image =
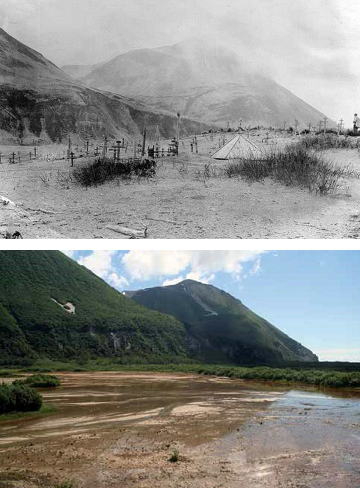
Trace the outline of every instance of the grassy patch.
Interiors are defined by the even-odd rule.
[[[56,488],[76,488],[76,483],[72,480],[67,480],[65,481],[60,483],[56,485]]]
[[[360,177],[348,168],[341,168],[332,162],[326,160],[322,154],[316,151],[310,151],[301,143],[295,145],[289,146],[281,150],[271,152],[265,156],[260,160],[254,157],[250,157],[232,162],[228,163],[224,169],[225,175],[230,178],[235,177],[240,177],[250,182],[262,181],[266,178],[270,178],[287,186],[305,188],[312,192],[320,195],[324,195],[335,192],[340,188],[342,178],[350,176]]]
[[[21,419],[26,418],[36,418],[45,416],[53,414],[57,412],[58,408],[54,406],[50,405],[43,405],[40,410],[33,412],[14,412],[0,415],[0,422],[4,421],[8,421]]]
[[[30,386],[36,388],[52,388],[60,386],[61,383],[59,378],[55,376],[51,375],[41,374],[37,374],[26,378],[27,379],[13,381],[13,384],[22,384]]]

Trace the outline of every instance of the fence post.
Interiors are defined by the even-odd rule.
[[[75,166],[74,165],[74,152],[71,152],[70,155],[71,163],[71,167]]]

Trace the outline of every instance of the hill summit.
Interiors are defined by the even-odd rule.
[[[304,129],[309,123],[316,124],[323,119],[324,115],[264,74],[247,59],[228,48],[216,43],[195,39],[191,39],[171,46],[149,49],[138,49],[120,55],[108,62],[94,67],[67,67],[68,73],[79,77],[86,85],[141,100],[153,108],[175,112],[179,111],[185,116],[211,124],[226,126],[229,121],[232,127],[237,127],[241,118],[244,125],[258,125],[283,127],[285,121],[292,126],[296,118]]]
[[[190,280],[186,280],[176,285],[152,288],[128,293],[136,302],[152,309],[174,316],[183,323],[187,331],[187,340],[191,355],[201,360],[211,362],[224,362],[248,364],[275,363],[285,361],[317,361],[316,355],[246,307],[242,302],[229,294],[213,286]]]

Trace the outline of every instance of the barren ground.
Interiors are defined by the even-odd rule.
[[[0,488],[20,488],[55,487],[71,479],[77,488],[154,488],[263,488],[267,487],[336,488],[358,488],[360,472],[359,393],[339,392],[325,394],[315,390],[292,389],[268,384],[176,374],[164,374],[83,373],[79,374],[62,374],[63,388],[45,392],[46,402],[59,406],[58,413],[39,419],[25,419],[0,423]],[[175,449],[180,453],[178,462],[173,463],[168,460]]]
[[[199,154],[190,154],[190,140],[182,141],[180,157],[160,159],[157,176],[152,180],[127,182],[114,181],[95,188],[84,189],[71,180],[69,162],[65,160],[47,161],[46,154],[61,155],[65,146],[43,146],[39,148],[40,159],[10,165],[3,156],[0,168],[0,194],[15,202],[24,212],[14,220],[13,230],[19,230],[25,238],[128,238],[105,228],[109,225],[118,225],[141,231],[148,227],[148,238],[305,238],[357,238],[360,234],[360,180],[352,178],[346,180],[337,194],[323,197],[311,194],[307,190],[287,187],[269,180],[262,183],[249,184],[240,179],[219,176],[204,180],[202,176],[205,164],[209,162],[209,157],[218,147],[218,137],[211,141],[209,137],[199,137]],[[328,150],[326,156],[343,166],[349,166],[360,172],[360,158],[357,150]],[[264,134],[254,134],[250,139],[267,150],[272,146],[260,143]],[[0,151],[6,155],[19,148],[0,146]],[[227,163],[212,161],[212,167],[217,171]],[[295,139],[272,139],[280,146]],[[75,166],[86,164],[86,159],[76,159]],[[0,221],[5,220],[3,211]]]

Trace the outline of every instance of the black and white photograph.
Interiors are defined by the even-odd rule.
[[[360,125],[359,53],[360,5],[354,0],[322,0],[297,2],[285,0],[2,0],[0,6],[0,224],[2,238],[27,239],[330,239],[358,238],[360,231],[360,174],[359,143]]]

